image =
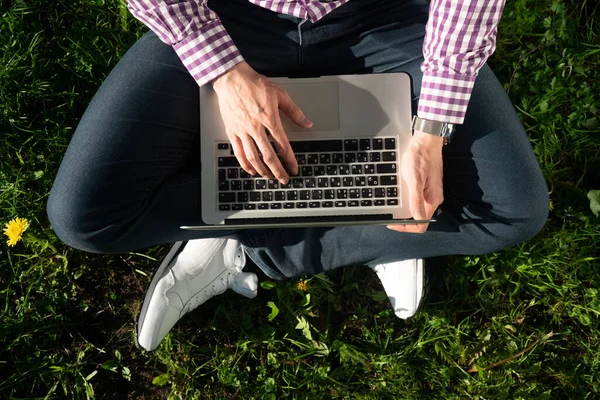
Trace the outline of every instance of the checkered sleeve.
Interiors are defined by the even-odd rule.
[[[164,0],[128,0],[128,8],[134,17],[142,22],[158,35],[160,40],[167,44],[172,46],[186,68],[200,86],[211,81],[224,73],[243,60],[242,56],[223,26],[216,13],[209,9],[207,5],[207,0],[190,0],[186,1]]]
[[[421,118],[456,124],[463,123],[473,86],[478,72],[495,49],[497,30],[504,6],[505,0],[431,0],[429,17],[426,27],[426,34],[423,47],[424,61],[421,66],[423,74],[418,110],[418,116]]]

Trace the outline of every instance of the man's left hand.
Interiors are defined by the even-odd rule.
[[[402,176],[407,185],[409,193],[409,207],[414,220],[421,220],[430,219],[438,207],[443,201],[443,165],[442,156],[443,138],[421,132],[416,130],[402,159]],[[402,232],[425,233],[429,223],[409,225],[387,225],[389,229]]]

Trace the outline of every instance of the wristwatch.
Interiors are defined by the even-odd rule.
[[[453,136],[455,129],[455,125],[447,123],[423,119],[415,115],[412,120],[412,124],[413,134],[415,130],[444,138],[444,145],[449,144]]]

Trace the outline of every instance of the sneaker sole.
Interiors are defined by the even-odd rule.
[[[143,302],[140,310],[137,315],[135,324],[136,328],[136,345],[138,348],[142,348],[137,339],[139,336],[139,332],[144,322],[145,317],[153,292],[165,269],[169,266],[171,262],[183,249],[187,242],[176,242],[165,257],[157,270],[153,274],[150,283],[147,285]]]

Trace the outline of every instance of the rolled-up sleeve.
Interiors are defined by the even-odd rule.
[[[423,74],[418,110],[418,114],[421,118],[462,125],[464,119],[477,73],[494,51],[496,46],[497,26],[502,16],[505,0],[431,0],[429,17],[426,27],[426,34],[423,47],[424,61],[421,66]]]
[[[243,58],[215,12],[209,9],[206,0],[176,1],[169,0],[128,0],[128,8],[132,15],[151,29],[165,43],[172,46],[182,62],[199,86],[211,81],[224,73],[243,60]]]

